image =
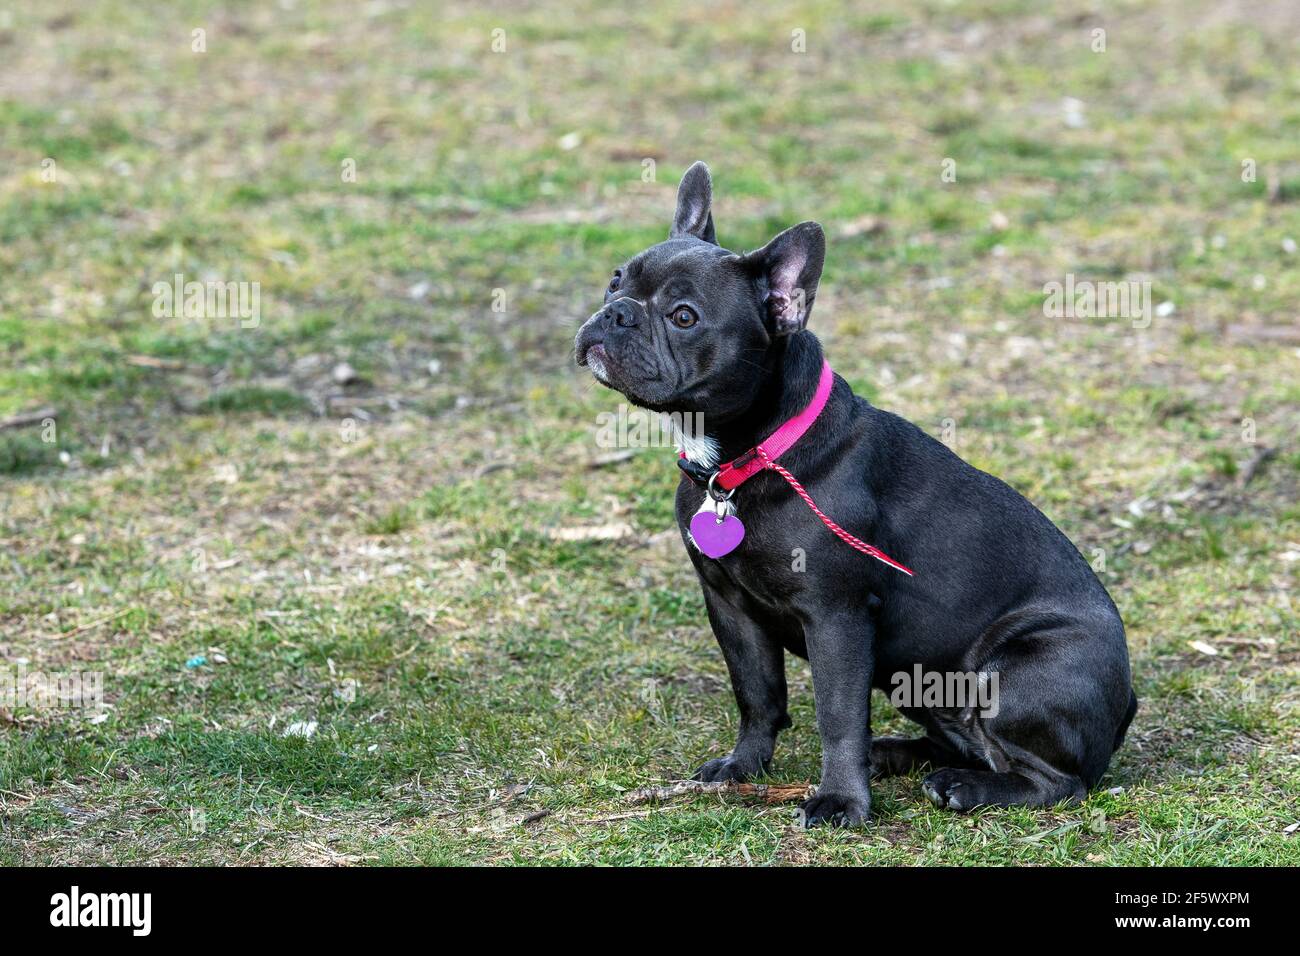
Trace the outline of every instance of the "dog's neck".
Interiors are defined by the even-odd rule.
[[[711,423],[706,413],[704,420],[706,434],[702,436],[683,435],[679,429],[676,436],[679,451],[683,451],[687,458],[706,467],[712,467],[735,458],[766,439],[782,424],[800,413],[811,401],[818,385],[823,359],[822,347],[813,334],[805,331],[780,340],[769,352],[764,363],[765,373],[763,383],[753,403],[745,412],[722,423]]]

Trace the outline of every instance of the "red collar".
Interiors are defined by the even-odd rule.
[[[806,432],[819,416],[829,397],[834,381],[834,374],[828,362],[824,360],[817,389],[811,401],[800,413],[784,422],[763,442],[717,468],[715,485],[727,491],[734,489],[754,475],[768,467],[767,461],[774,461],[791,448]],[[716,471],[688,461],[684,451],[679,453],[679,463],[687,461],[690,467],[683,465],[683,470],[699,484],[708,484]]]
[[[708,489],[707,493],[719,499],[730,499],[735,489],[760,471],[771,470],[779,474],[831,532],[859,552],[866,554],[909,576],[913,576],[912,570],[844,529],[821,511],[799,481],[776,460],[796,443],[819,417],[832,390],[834,375],[828,362],[824,361],[818,386],[810,403],[798,414],[785,422],[763,442],[716,469],[709,469],[687,459],[684,451],[680,452],[678,464],[687,475]],[[741,525],[740,536],[725,550],[718,553],[719,557],[737,546],[744,533]],[[726,496],[715,494],[714,484],[727,492]],[[720,511],[717,523],[722,525],[723,517]]]

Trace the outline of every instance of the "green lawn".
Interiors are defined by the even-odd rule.
[[[0,10],[0,419],[52,406],[56,424],[0,429],[0,669],[101,674],[104,711],[0,708],[0,863],[447,863],[1300,864],[1300,680],[1294,588],[1300,561],[1300,20],[1293,3],[1115,2],[1081,16],[1065,1],[888,0],[850,13],[833,3],[446,4],[321,2],[49,3]],[[731,745],[736,716],[726,673],[672,519],[673,452],[658,447],[598,468],[597,420],[620,401],[572,365],[572,336],[618,261],[666,235],[677,177],[696,158],[711,164],[720,241],[747,250],[803,218],[824,223],[830,246],[813,325],[837,370],[875,403],[906,416],[1027,494],[1094,560],[1126,620],[1141,710],[1105,781],[1083,806],[954,815],[930,808],[915,776],[879,783],[870,830],[798,830],[791,809],[713,795],[648,807],[629,803],[630,790],[681,777]],[[1151,281],[1152,321],[1046,317],[1043,286],[1066,278]],[[185,280],[259,283],[258,320],[156,316],[154,284]],[[779,742],[772,782],[814,781],[820,763],[807,666],[791,660],[792,729]],[[907,732],[878,697],[876,732]]]

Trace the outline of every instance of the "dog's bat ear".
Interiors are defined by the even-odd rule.
[[[825,258],[825,236],[822,228],[817,222],[807,221],[792,227],[779,234],[761,249],[744,256],[742,261],[759,280],[764,292],[769,326],[774,336],[784,336],[800,331],[806,327],[815,298]]]
[[[717,245],[711,209],[711,178],[708,168],[703,162],[697,161],[685,172],[679,186],[676,211],[669,238],[691,236]]]

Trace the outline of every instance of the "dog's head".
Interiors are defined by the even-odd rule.
[[[588,366],[598,381],[623,393],[634,404],[660,412],[707,413],[715,420],[724,420],[750,407],[769,369],[769,352],[782,338],[804,330],[813,305],[824,259],[825,239],[821,226],[807,221],[782,232],[755,253],[735,254],[717,245],[711,208],[711,182],[708,168],[698,161],[682,176],[670,238],[635,255],[614,270],[604,293],[604,305],[582,325],[575,342],[578,364]]]

